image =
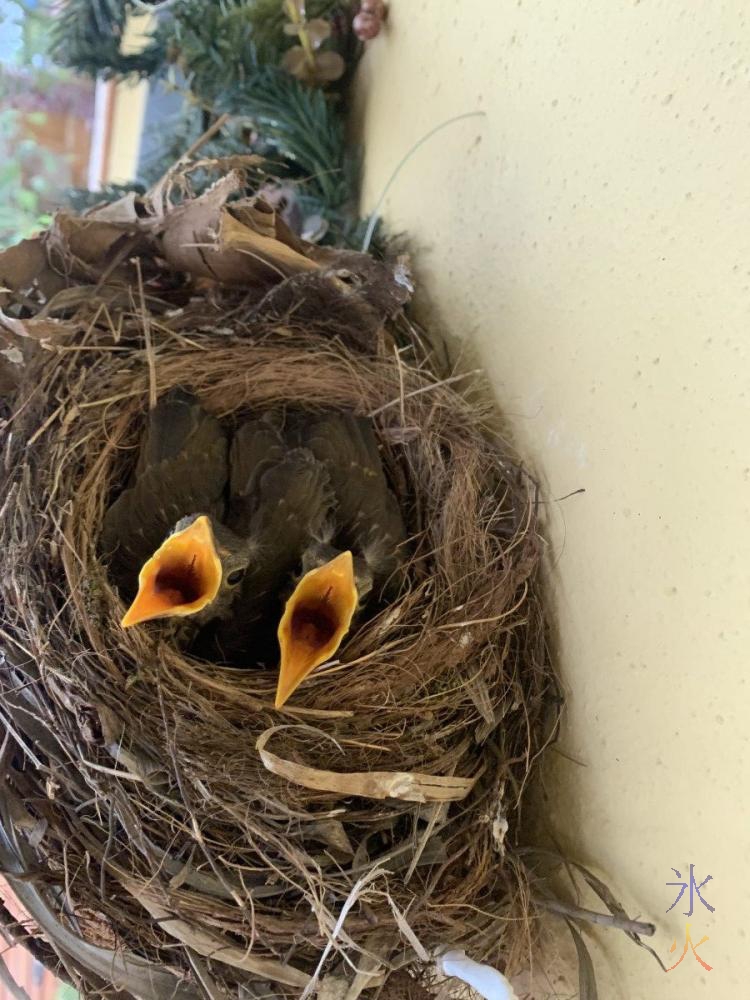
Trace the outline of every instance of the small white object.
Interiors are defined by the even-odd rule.
[[[24,358],[22,352],[15,346],[12,346],[0,351],[0,355],[4,356],[9,362],[15,365],[19,365],[23,364]]]
[[[487,1000],[519,1000],[511,984],[502,973],[488,965],[479,963],[467,957],[464,951],[458,950],[451,950],[438,957],[436,963],[437,971],[442,975],[459,979],[471,987]]]

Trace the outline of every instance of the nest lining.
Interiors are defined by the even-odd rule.
[[[126,975],[78,960],[59,935],[73,933],[108,954],[144,963],[154,996],[237,996],[308,996],[322,975],[347,975],[366,962],[388,973],[437,946],[465,947],[473,957],[505,967],[527,951],[525,872],[513,849],[519,806],[529,770],[548,737],[546,710],[555,688],[546,653],[544,625],[536,581],[540,555],[534,490],[482,404],[439,380],[415,333],[404,324],[370,353],[355,349],[357,337],[332,337],[293,317],[279,323],[202,297],[173,312],[121,307],[116,324],[107,310],[82,296],[66,335],[30,359],[3,436],[5,489],[0,521],[4,665],[0,677],[8,789],[0,853],[7,869],[29,877],[55,924],[51,931],[34,911],[64,968],[88,997],[107,994],[107,981],[128,985]],[[407,586],[393,603],[350,635],[334,664],[315,672],[284,709],[273,710],[276,670],[239,671],[201,663],[179,651],[165,622],[123,632],[117,623],[125,607],[99,557],[98,536],[104,509],[127,479],[150,400],[175,385],[191,386],[207,409],[231,425],[248,415],[275,408],[346,409],[373,416],[392,486],[402,504],[411,538]]]

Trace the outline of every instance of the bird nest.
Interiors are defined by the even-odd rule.
[[[505,968],[527,951],[526,870],[515,850],[520,803],[530,770],[549,734],[547,708],[555,698],[537,582],[540,554],[534,489],[476,391],[460,393],[420,335],[398,312],[409,291],[405,262],[383,265],[372,258],[302,245],[263,202],[243,199],[237,172],[199,200],[171,190],[157,201],[131,199],[83,219],[58,214],[49,232],[0,256],[5,402],[0,540],[3,662],[0,677],[5,793],[0,804],[0,863],[33,923],[38,956],[89,996],[192,997],[301,997],[323,990],[354,998],[448,945]],[[372,418],[392,489],[401,504],[410,540],[406,582],[393,602],[351,632],[334,661],[316,671],[281,710],[274,709],[275,669],[239,670],[206,663],[180,651],[163,622],[122,631],[124,605],[98,547],[104,510],[128,480],[150,403],[173,386],[187,386],[229,427],[245,416],[276,409],[349,410]]]

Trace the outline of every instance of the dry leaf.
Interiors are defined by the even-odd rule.
[[[131,256],[148,254],[150,245],[147,234],[136,223],[112,222],[94,217],[82,218],[60,210],[55,215],[52,225],[42,238],[52,265],[61,272],[78,281],[98,282],[108,270],[110,279],[128,281],[133,277],[133,267],[127,262]]]
[[[165,219],[161,236],[162,252],[172,267],[202,277],[207,277],[225,284],[254,287],[274,284],[292,274],[316,269],[318,265],[299,250],[303,245],[291,232],[275,211],[260,199],[248,199],[227,205],[227,199],[242,188],[243,181],[239,171],[233,171],[198,198],[173,210]]]
[[[575,945],[578,961],[579,983],[579,1000],[598,1000],[598,992],[595,973],[592,959],[583,937],[572,921],[566,920],[571,935]]]
[[[84,213],[84,217],[118,224],[139,224],[143,215],[136,208],[140,201],[139,196],[134,192],[129,192],[122,197],[112,202],[96,206]]]
[[[342,76],[346,67],[345,61],[339,53],[332,51],[321,51],[314,53],[312,61],[305,49],[301,45],[292,47],[285,52],[281,64],[282,68],[303,82],[310,84],[333,82]]]
[[[235,218],[230,208],[226,208],[221,215],[219,234],[220,249],[227,251],[234,250],[243,255],[249,255],[252,260],[263,262],[281,278],[305,271],[315,271],[320,266],[285,242],[275,237],[267,236],[243,224]],[[277,231],[288,229],[281,219],[274,213]]]
[[[324,82],[332,82],[339,79],[344,73],[346,66],[344,59],[339,53],[332,51],[318,52],[315,57],[315,75],[318,80]]]
[[[47,299],[66,284],[65,279],[54,271],[49,263],[42,238],[27,239],[14,246],[0,252],[0,306],[5,308],[13,298],[22,297],[28,294],[36,287],[43,299]]]
[[[341,821],[328,819],[329,820],[320,820],[306,824],[305,829],[306,833],[326,844],[333,850],[349,857],[353,857],[354,849]]]
[[[308,62],[308,57],[304,48],[300,45],[295,45],[290,48],[284,53],[281,63],[282,68],[297,78],[302,79],[306,77],[310,72],[312,68]]]
[[[278,727],[271,727],[263,732],[255,744],[265,768],[278,776],[314,790],[329,792],[345,797],[354,796],[378,799],[392,798],[404,801],[420,802],[443,801],[459,801],[466,797],[475,784],[476,778],[444,777],[411,772],[374,771],[370,772],[337,772],[321,770],[283,759],[265,750],[265,746]]]
[[[313,47],[317,48],[332,35],[332,30],[330,22],[322,18],[314,18],[305,22],[304,29]]]
[[[405,917],[389,894],[388,900],[401,935],[408,941],[420,962],[425,963],[429,961],[429,954],[420,941]]]
[[[72,325],[52,318],[33,318],[17,319],[7,315],[0,308],[0,326],[18,337],[31,339],[37,341],[44,347],[51,347],[55,342],[59,342],[76,330]]]

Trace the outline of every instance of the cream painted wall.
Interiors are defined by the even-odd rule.
[[[147,81],[127,81],[116,84],[114,91],[110,147],[107,162],[107,181],[113,183],[127,183],[135,178],[137,171],[142,128],[149,85]]]
[[[584,766],[554,756],[546,767],[553,825],[565,848],[606,875],[630,909],[660,926],[653,944],[666,961],[675,936],[681,953],[687,923],[666,884],[693,862],[715,914],[698,904],[690,926],[711,972],[689,956],[669,975],[615,931],[597,933],[594,939],[604,998],[733,1000],[750,995],[750,760],[750,687],[747,683],[750,450],[748,443],[750,279],[750,24],[743,0],[707,3],[666,0],[463,0],[392,0],[389,30],[371,44],[361,74],[360,109],[367,149],[364,207],[371,207],[397,161],[415,140],[452,115],[483,108],[487,117],[455,124],[425,145],[403,170],[384,207],[388,226],[411,235],[422,289],[421,308],[479,352],[524,452],[543,474],[553,498],[583,486],[587,493],[551,507],[552,548],[562,667],[570,698],[562,747]]]
[[[137,173],[141,136],[149,85],[147,80],[135,80],[116,83],[115,88],[109,154],[107,160],[107,181],[114,183],[126,183],[134,179]],[[139,52],[146,44],[155,20],[151,14],[129,17],[121,48],[125,53]]]

